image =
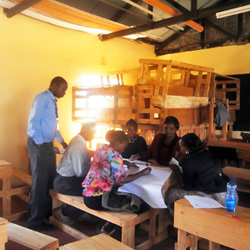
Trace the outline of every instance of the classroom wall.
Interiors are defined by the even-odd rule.
[[[83,75],[94,75],[102,72],[138,68],[139,66],[139,58],[154,58],[154,49],[152,45],[147,45],[121,38],[114,39],[106,42],[101,42],[96,36],[77,31],[73,31],[32,19],[23,15],[19,14],[9,19],[3,14],[2,8],[0,8],[0,28],[1,32],[0,45],[0,82],[1,86],[0,111],[0,158],[10,162],[16,167],[28,172],[28,155],[26,145],[27,137],[26,132],[29,113],[35,95],[43,91],[48,88],[52,78],[59,75],[65,78],[69,84],[69,88],[64,98],[58,100],[59,118],[59,127],[67,143],[78,132],[79,125],[71,121],[72,97],[72,86],[81,85],[81,80]]]
[[[208,67],[214,68],[215,72],[221,74],[226,75],[239,74],[243,74],[250,73],[250,44],[246,44],[248,45],[229,46],[200,50],[189,52],[185,52],[166,55],[158,57],[158,59],[170,59],[187,63]]]

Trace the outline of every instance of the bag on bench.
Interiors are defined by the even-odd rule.
[[[137,212],[141,209],[140,208],[142,201],[139,197],[133,194],[115,191],[106,191],[103,193],[102,202],[102,206],[107,209],[111,211],[120,211],[133,212]]]

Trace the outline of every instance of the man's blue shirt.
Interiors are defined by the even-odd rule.
[[[52,142],[55,138],[60,143],[64,141],[60,133],[57,129],[57,110],[56,103],[57,101],[54,95],[47,88],[47,90],[37,95],[34,100],[32,106],[29,117],[28,127],[27,134],[34,140],[36,144],[41,144],[45,142]]]

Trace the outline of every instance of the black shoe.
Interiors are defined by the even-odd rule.
[[[55,228],[54,227],[52,224],[48,224],[44,222],[41,223],[41,224],[34,226],[30,226],[27,228],[37,231],[51,231]]]

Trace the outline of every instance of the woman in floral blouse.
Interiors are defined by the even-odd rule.
[[[85,205],[92,209],[99,210],[105,210],[102,205],[102,195],[104,191],[110,191],[114,185],[121,185],[132,181],[142,176],[147,175],[152,171],[148,167],[137,173],[132,175],[128,175],[125,170],[124,164],[128,165],[128,167],[133,166],[133,164],[126,162],[123,163],[123,160],[121,154],[128,145],[128,140],[126,134],[122,131],[116,131],[112,130],[107,132],[106,136],[106,140],[110,143],[108,147],[107,145],[102,145],[97,148],[93,157],[93,160],[88,173],[85,179],[82,184],[83,188],[83,192],[84,200]]]

